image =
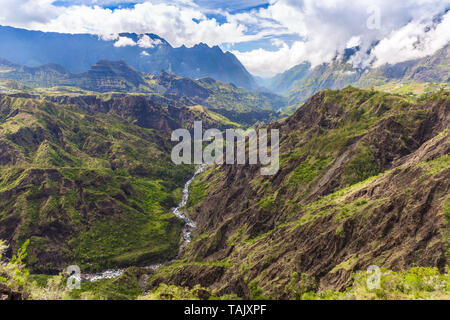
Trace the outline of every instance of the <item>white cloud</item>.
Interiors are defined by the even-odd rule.
[[[373,61],[375,61],[374,66],[380,66],[387,63],[395,63],[424,57],[432,54],[443,47],[450,42],[450,11],[442,17],[442,21],[438,24],[430,28],[431,21],[421,23],[414,21],[399,29],[394,31],[387,37],[382,40],[375,48],[372,54]]]
[[[119,39],[119,35],[117,34],[112,34],[106,33],[108,34],[99,34],[99,38],[104,41],[115,41]]]
[[[52,4],[55,0],[0,0],[0,24],[10,25],[25,28],[30,27],[30,23],[37,23],[44,24],[56,17],[64,11],[64,8],[57,7]]]
[[[346,47],[347,48],[353,48],[359,46],[361,43],[361,37],[359,36],[354,36],[347,42]]]
[[[329,58],[330,61],[333,57],[333,55],[326,57],[326,52],[322,51],[318,42],[316,45],[299,41],[295,41],[290,47],[286,44],[278,50],[274,51],[259,49],[247,52],[232,51],[251,73],[263,77],[269,77],[293,67],[304,61],[308,60],[314,65],[322,63],[324,59]],[[314,51],[309,51],[313,46],[317,49]]]
[[[114,44],[115,47],[121,47],[132,46],[136,46],[137,44],[133,39],[126,37],[119,37],[117,41]]]
[[[9,8],[6,14],[0,14],[0,24],[39,30],[66,33],[87,33],[103,35],[108,35],[126,32],[145,33],[155,33],[162,37],[175,46],[192,46],[198,43],[203,42],[211,46],[229,42],[240,42],[255,39],[252,35],[246,35],[246,26],[235,22],[219,23],[214,19],[208,19],[200,9],[189,1],[179,1],[167,3],[156,1],[140,3],[131,8],[117,9],[113,10],[98,6],[76,5],[68,7],[54,7],[51,0],[39,0],[35,2],[30,0],[0,0],[0,7]],[[35,16],[25,15],[17,6],[35,8],[38,2],[43,5],[42,13]]]
[[[148,49],[149,48],[154,48],[154,47],[162,44],[162,41],[159,39],[152,39],[147,35],[143,35],[138,41],[138,43],[137,43],[139,47]]]
[[[350,61],[359,66],[366,66],[375,60],[377,65],[388,62],[393,63],[404,61],[411,58],[422,57],[432,53],[441,48],[449,42],[448,22],[446,18],[432,30],[425,34],[425,27],[430,24],[431,19],[450,5],[449,0],[407,0],[403,1],[381,0],[373,0],[369,2],[354,0],[333,0],[325,1],[305,0],[301,1],[293,0],[279,0],[274,2],[268,8],[260,10],[250,18],[259,19],[273,25],[279,24],[279,31],[303,37],[303,41],[294,42],[290,47],[284,45],[276,51],[258,49],[246,52],[234,52],[251,72],[261,76],[267,76],[282,72],[306,60],[314,66],[324,62],[328,62],[347,48],[359,45],[362,50]],[[376,8],[380,18],[379,29],[368,28],[368,21],[374,13],[370,9]],[[366,53],[378,40],[380,42],[370,56]]]
[[[271,39],[271,44],[275,47],[276,47],[280,48],[285,46],[286,44],[285,42],[279,39],[275,38],[273,39]]]

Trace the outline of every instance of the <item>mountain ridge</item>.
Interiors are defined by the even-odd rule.
[[[104,37],[87,34],[70,34],[50,33],[0,26],[0,51],[5,59],[23,65],[36,66],[51,63],[58,63],[74,73],[82,72],[97,62],[103,59],[114,60],[123,60],[134,68],[143,72],[156,73],[165,70],[182,76],[196,78],[208,76],[249,89],[255,88],[255,82],[251,75],[233,54],[228,52],[224,53],[219,47],[210,47],[205,44],[200,44],[191,48],[183,47],[174,48],[165,40],[154,34],[147,34],[121,33],[115,36]],[[120,43],[120,39],[129,39],[124,43]]]

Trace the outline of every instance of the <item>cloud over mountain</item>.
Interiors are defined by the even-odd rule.
[[[252,73],[263,76],[269,76],[286,70],[306,60],[314,65],[329,61],[349,47],[359,45],[360,51],[351,60],[356,65],[360,65],[392,63],[425,56],[441,48],[449,42],[449,28],[450,14],[446,11],[450,6],[449,0],[407,0],[403,1],[381,0],[364,1],[346,0],[316,1],[312,0],[228,1],[181,0],[171,1],[128,1],[106,0],[89,1],[17,0],[0,0],[0,24],[45,31],[107,35],[114,33],[129,32],[158,34],[174,46],[185,45],[189,47],[201,42],[230,49]],[[130,41],[118,39],[116,46],[134,45]],[[139,46],[153,45],[142,42]]]
[[[418,0],[400,1],[378,0],[367,2],[348,0],[319,1],[307,0],[301,1],[281,0],[275,2],[266,9],[258,10],[257,15],[263,20],[278,24],[284,32],[302,38],[289,45],[285,44],[279,49],[256,49],[245,52],[233,51],[251,72],[261,75],[269,75],[286,70],[302,62],[307,61],[314,65],[330,61],[338,54],[342,54],[346,49],[356,45],[360,46],[360,52],[352,60],[353,64],[365,66],[370,63],[381,64],[399,62],[414,58],[420,58],[430,54],[444,46],[449,42],[449,27],[450,13],[445,13],[446,7],[450,5],[448,1],[436,1]],[[435,18],[440,15],[440,20]]]

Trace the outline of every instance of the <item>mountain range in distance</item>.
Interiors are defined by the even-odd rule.
[[[64,66],[71,73],[81,73],[100,60],[123,60],[132,67],[140,71],[150,73],[158,73],[163,70],[185,77],[197,78],[204,77],[211,77],[215,79],[233,83],[238,86],[248,89],[254,89],[256,84],[252,76],[232,53],[223,51],[217,46],[211,47],[202,43],[190,48],[183,46],[176,48],[172,47],[165,39],[153,34],[122,33],[115,36],[107,37],[85,34],[67,34],[32,31],[10,27],[0,26],[0,50],[3,58],[14,63],[35,67],[46,64],[53,63]]]

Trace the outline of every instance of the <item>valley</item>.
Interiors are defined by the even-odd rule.
[[[450,191],[450,49],[448,43],[428,54],[394,63],[357,63],[358,56],[371,54],[378,44],[375,40],[365,54],[359,46],[336,49],[327,62],[315,63],[302,58],[272,77],[264,78],[252,75],[237,57],[252,53],[235,50],[234,43],[175,45],[154,33],[124,32],[109,35],[103,34],[44,32],[0,25],[0,300],[222,300],[327,300],[450,299]],[[279,153],[278,170],[271,175],[261,175],[263,164],[199,164],[175,164],[172,152],[177,143],[171,133],[180,128],[192,134],[195,123],[201,121],[203,130],[215,129],[221,134],[230,129],[276,130],[280,142],[269,146],[271,156]],[[244,161],[254,151],[249,141],[243,139]],[[379,271],[378,288],[371,288],[371,268]],[[281,52],[295,47],[268,39]],[[264,59],[246,63],[276,68]],[[71,275],[66,268],[77,265],[81,273]],[[67,282],[80,280],[78,288],[68,288]],[[261,44],[260,55],[274,53]],[[206,148],[206,141],[199,139],[198,149]],[[189,146],[188,154],[198,147]]]
[[[28,239],[26,265],[33,273],[56,274],[75,261],[86,274],[113,269],[123,270],[106,277],[96,277],[94,282],[84,282],[81,291],[72,291],[72,298],[90,296],[110,299],[137,298],[142,290],[156,294],[176,290],[181,297],[196,297],[203,292],[222,298],[275,299],[321,298],[327,292],[338,292],[356,284],[352,280],[357,272],[375,264],[394,271],[407,270],[417,265],[444,273],[448,259],[448,157],[449,151],[448,134],[450,98],[447,90],[426,93],[419,97],[349,87],[342,90],[326,90],[316,94],[288,118],[266,124],[267,128],[280,130],[280,171],[274,176],[263,177],[255,165],[217,165],[204,167],[185,185],[196,169],[192,166],[174,166],[168,157],[170,148],[169,133],[178,126],[190,127],[194,120],[206,120],[182,104],[172,105],[174,101],[156,99],[152,94],[78,95],[13,93],[1,96],[2,162],[0,239],[9,239],[11,255]],[[224,128],[233,123],[210,117],[210,126]]]

